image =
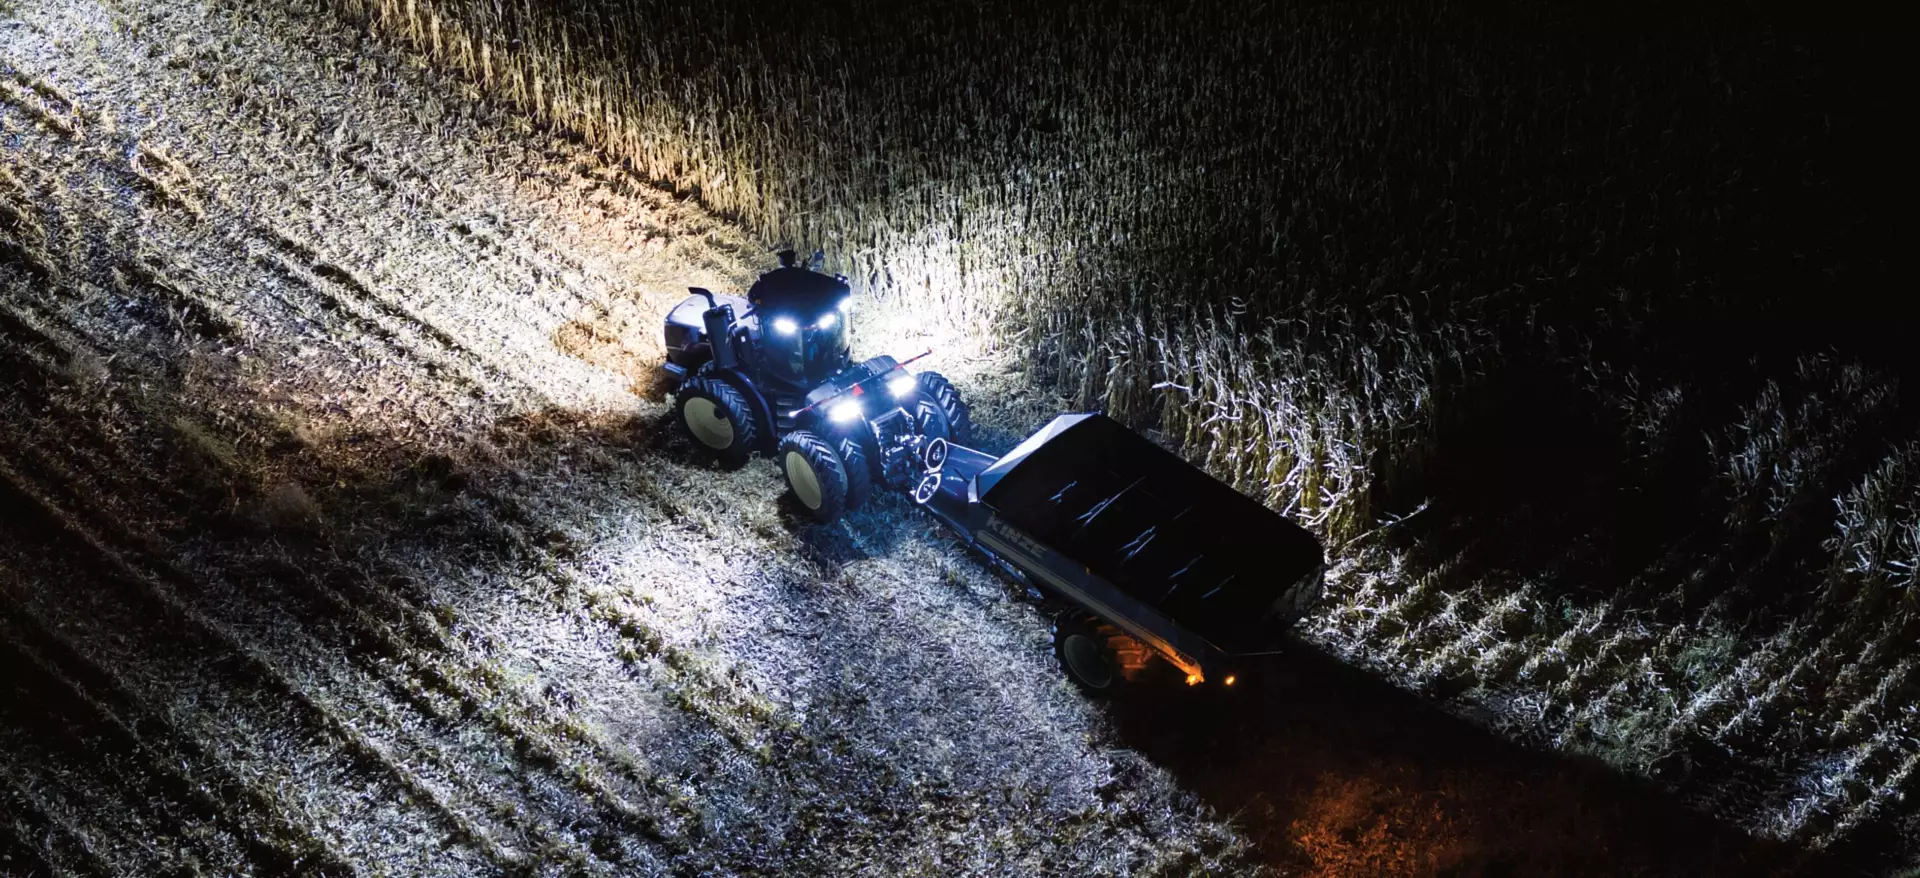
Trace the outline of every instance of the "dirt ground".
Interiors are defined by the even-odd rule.
[[[0,680],[0,874],[905,875],[1293,874],[1740,874],[1807,867],[1591,771],[1510,748],[1306,651],[1233,707],[1164,698],[1098,706],[1075,694],[1052,663],[1046,619],[899,498],[826,529],[798,525],[769,463],[726,475],[691,464],[654,382],[660,318],[690,284],[735,289],[772,261],[762,242],[297,3],[10,0],[0,8]],[[1016,364],[981,362],[950,346],[929,360],[977,399],[1002,446],[1050,408],[1042,399],[997,400]],[[873,315],[859,350],[903,354],[924,341]]]

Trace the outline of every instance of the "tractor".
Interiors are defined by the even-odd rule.
[[[847,326],[852,293],[845,276],[820,272],[825,253],[817,251],[802,265],[790,249],[778,253],[779,267],[762,275],[741,298],[697,287],[665,317],[666,372],[674,386],[674,410],[681,427],[696,449],[727,468],[740,468],[756,453],[770,453],[781,469],[792,497],[815,521],[828,522],[866,502],[877,485],[918,494],[934,491],[951,442],[969,443],[972,429],[968,407],[948,379],[931,370],[911,373],[890,355],[852,361]]]

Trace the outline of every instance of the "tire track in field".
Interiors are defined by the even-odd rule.
[[[284,325],[287,317],[332,346],[344,341],[358,349],[360,363],[415,362],[426,384],[463,386],[464,392],[422,395],[455,416],[459,407],[447,408],[443,401],[464,396],[478,400],[543,399],[542,383],[480,353],[378,289],[358,271],[327,259],[311,244],[270,221],[256,221],[251,210],[243,214],[221,187],[214,187],[209,206],[192,210],[194,230],[168,229],[192,239],[206,237],[204,226],[228,228],[222,248],[244,259],[236,266],[226,252],[193,252],[193,258],[208,258],[215,272],[167,271],[175,257],[145,254],[122,261],[122,271],[107,284],[90,284],[84,264],[62,267],[43,252],[47,242],[9,243],[69,281],[52,289],[81,294],[88,303],[100,299],[105,285],[125,288],[127,279],[170,297],[217,328],[238,322],[230,315],[243,309],[261,326]],[[42,206],[35,215],[14,209],[33,230],[42,228],[37,215],[57,224],[84,216],[89,227],[114,230],[143,227],[138,234],[148,237],[173,222],[164,215],[135,217],[139,199],[125,200],[104,211],[97,202],[65,213],[53,205],[61,194],[99,179],[153,182],[132,158],[155,150],[134,135],[113,132],[75,134],[62,138],[22,135],[53,163],[33,175],[46,181],[29,189],[15,177],[14,184]],[[124,339],[111,329],[96,329],[101,350],[124,348]],[[112,233],[46,235],[42,239],[66,237],[71,245],[84,237],[112,237]],[[385,400],[410,385],[396,384],[383,393],[369,386],[369,394]],[[176,273],[196,274],[198,283],[184,288],[170,277]],[[182,160],[167,156],[176,176],[191,176]],[[282,313],[260,310],[261,300],[277,303]],[[509,398],[500,398],[505,387],[518,388]],[[231,229],[250,230],[237,239]]]
[[[424,688],[449,695],[465,704],[465,712],[485,717],[541,763],[549,763],[631,827],[643,828],[648,821],[630,804],[595,778],[594,770],[575,759],[563,756],[543,742],[554,738],[550,730],[570,726],[549,716],[544,721],[548,734],[536,734],[491,706],[501,698],[497,675],[487,675],[485,665],[477,662],[478,671],[454,667],[428,657],[446,651],[448,644],[440,636],[429,636],[425,648],[394,634],[385,623],[369,614],[360,601],[399,609],[391,597],[376,589],[360,589],[352,600],[344,597],[295,566],[287,563],[273,573],[305,582],[306,593],[324,597],[325,612],[309,612],[302,618],[309,622],[325,622],[332,615],[355,620],[362,635],[386,645],[376,666],[381,679],[397,692],[410,695]],[[80,450],[97,443],[83,441],[62,450],[63,454],[79,453],[83,461],[91,461],[89,477],[115,479],[129,473],[145,482],[138,491],[110,491],[108,495],[142,494],[157,500],[191,503],[171,485],[151,479],[153,468],[129,460],[100,460],[97,455]],[[74,423],[84,414],[60,401],[53,404]],[[30,455],[47,468],[63,466],[37,451]],[[659,793],[657,782],[641,774],[635,780]],[[431,618],[411,627],[433,631]],[[143,545],[154,545],[151,536],[137,539]],[[615,763],[629,766],[627,774],[632,775],[631,760]],[[68,476],[67,483],[78,484],[79,476]],[[604,761],[610,759],[603,750],[595,754]],[[93,437],[93,431],[81,431],[83,437]]]
[[[191,800],[166,783],[165,775],[150,771],[136,745],[122,734],[123,730],[89,715],[85,699],[76,698],[28,654],[9,643],[0,647],[0,659],[16,670],[0,699],[0,716],[13,739],[7,749],[16,771],[42,780],[52,779],[87,812],[120,814],[103,846],[112,848],[114,861],[132,865],[143,874],[184,873],[209,870],[229,874],[251,873],[249,860],[263,851],[246,851],[242,840],[216,815],[192,806]],[[78,786],[65,784],[67,778],[81,778]]]
[[[62,634],[34,616],[16,595],[0,591],[0,633],[5,635],[3,642],[21,657],[21,666],[57,682],[67,693],[64,697],[85,705],[96,717],[142,753],[149,769],[159,774],[171,794],[186,799],[202,815],[222,822],[233,836],[243,841],[269,872],[346,876],[356,871],[316,837],[286,819],[260,791],[226,770],[226,766],[212,759],[187,735],[143,700],[111,672],[87,659]]]
[[[324,596],[331,612],[358,622],[361,633],[387,642],[388,646],[376,667],[380,680],[403,697],[411,697],[424,688],[451,695],[462,703],[462,714],[483,716],[532,758],[535,764],[522,763],[516,773],[540,773],[536,765],[552,765],[563,786],[569,782],[594,800],[626,829],[637,829],[644,835],[658,836],[643,813],[599,779],[600,769],[560,753],[545,742],[553,737],[535,733],[491,706],[501,697],[498,689],[489,689],[482,673],[479,687],[462,679],[460,670],[446,670],[415,645],[402,643],[365,610],[306,576],[311,593]],[[91,478],[113,480],[130,473],[150,483],[141,490],[95,491],[109,496],[133,494],[177,501],[186,499],[164,483],[151,483],[153,467],[127,460],[100,459],[94,453],[82,453],[76,463],[90,461]],[[472,812],[518,816],[518,810],[497,799],[463,809]],[[428,750],[411,750],[416,762],[430,768],[445,768],[445,762]],[[533,829],[543,840],[541,849],[551,851],[567,849],[567,843],[553,842],[551,830]],[[70,428],[83,419],[83,413],[73,409],[62,399],[54,405],[63,411]],[[48,471],[64,465],[35,450],[27,454]],[[83,441],[62,450],[63,456],[98,443]],[[364,685],[336,685],[336,691],[362,693]],[[637,780],[658,790],[658,784],[642,775]],[[583,864],[588,857],[575,850],[573,861]],[[79,476],[70,475],[64,480],[70,485],[78,485]],[[143,545],[153,545],[150,536],[134,540]],[[307,621],[325,621],[326,617],[308,614]],[[546,726],[564,728],[566,724],[548,720]],[[378,600],[378,591],[357,597]],[[437,642],[430,648],[437,652],[445,645]],[[82,438],[94,435],[92,431],[80,431]],[[631,775],[631,760],[623,762]],[[281,573],[298,573],[290,567]],[[457,769],[445,772],[458,777]]]
[[[391,715],[392,705],[374,704],[366,693],[383,685],[397,700],[444,729],[467,729],[501,741],[487,752],[450,753],[442,740],[427,735],[409,735],[410,752],[460,785],[477,811],[497,816],[544,852],[561,853],[576,868],[603,868],[633,864],[633,853],[608,858],[561,836],[557,828],[563,820],[572,834],[584,833],[605,839],[630,837],[683,855],[687,848],[644,809],[607,783],[605,768],[560,743],[562,727],[538,707],[504,687],[493,686],[473,667],[442,645],[423,649],[397,633],[393,627],[303,569],[287,565],[273,571],[291,604],[300,590],[312,595],[311,619],[345,620],[372,668],[370,680],[349,679],[334,688],[359,696],[362,717],[370,710],[381,713],[388,729],[400,730],[419,725]],[[521,806],[544,797],[528,795],[543,782],[549,790],[571,790],[576,800],[550,805],[556,814]],[[490,781],[468,779],[475,771],[497,775]],[[523,794],[515,800],[500,797],[501,787]],[[604,841],[595,846],[617,852],[620,845]],[[637,779],[644,790],[652,778],[643,776]]]
[[[216,648],[199,666],[203,669],[227,669],[235,694],[255,688],[283,706],[291,706],[311,729],[301,736],[327,753],[319,761],[344,760],[350,769],[375,775],[390,789],[382,798],[407,802],[427,813],[420,815],[501,869],[515,861],[412,771],[391,759],[387,751],[331,707],[326,695],[308,691],[282,676],[263,656],[181,601],[172,589],[128,562],[85,526],[48,499],[8,465],[0,461],[0,492],[52,525],[53,534],[98,569],[101,578],[111,584],[116,597],[146,605],[170,630],[182,632],[171,636],[149,629],[137,635],[172,644],[186,654]],[[118,623],[113,633],[118,641],[134,640],[140,625],[124,612],[94,623]],[[95,610],[109,610],[111,603],[94,603]],[[197,632],[201,637],[184,637],[184,631]]]
[[[0,814],[5,814],[0,819],[0,869],[8,869],[14,874],[37,875],[69,874],[73,875],[90,874],[76,868],[56,869],[41,852],[43,841],[55,832],[45,821],[45,815],[32,808],[14,792],[10,782],[0,782]]]
[[[389,628],[369,612],[290,564],[274,572],[280,578],[305,584],[318,601],[298,597],[300,589],[273,588],[295,618],[275,628],[297,632],[347,619],[354,637],[378,642],[380,647],[350,669],[325,661],[329,650],[302,634],[278,638],[270,651],[259,654],[277,678],[334,679],[334,683],[310,696],[328,708],[323,713],[359,717],[355,730],[366,737],[362,748],[378,751],[382,761],[433,775],[403,780],[428,791],[447,789],[461,801],[444,803],[446,811],[490,823],[496,817],[533,840],[545,857],[559,856],[581,868],[598,868],[595,855],[558,835],[553,822],[520,807],[532,799],[502,800],[492,790],[503,787],[523,792],[534,776],[549,775],[555,788],[575,788],[609,823],[606,830],[616,837],[632,833],[658,842],[666,839],[645,812],[606,785],[601,769],[553,746],[551,737],[532,729],[499,706],[513,698],[498,690],[474,685],[468,676],[393,636]],[[446,751],[439,738],[417,734],[422,720],[402,720],[393,714],[402,702],[417,708],[425,719],[458,728],[475,724],[513,744],[508,750],[455,757]],[[218,570],[194,577],[156,557],[141,562],[175,584],[190,603],[231,606],[245,597],[216,598],[217,584],[227,576]],[[248,653],[262,649],[223,629],[215,633]],[[468,782],[476,765],[496,775],[491,785]],[[24,456],[44,470],[61,465],[30,449]],[[113,539],[121,544],[154,545],[152,537],[127,534]],[[451,711],[433,706],[432,695],[445,695],[458,703]],[[499,834],[462,826],[462,833],[483,839]],[[384,686],[400,701],[384,702],[372,697]],[[567,808],[569,824],[579,824],[582,808]],[[97,519],[102,513],[95,510],[80,517]],[[363,720],[378,717],[386,722],[369,724]],[[371,678],[354,669],[368,667]],[[116,469],[139,471],[138,465]]]
[[[187,130],[172,133],[166,161],[176,176],[219,180],[242,179],[255,186],[196,183],[209,191],[205,208],[189,212],[213,226],[257,228],[261,241],[238,245],[260,262],[319,294],[321,303],[268,286],[266,290],[313,324],[324,323],[325,301],[342,308],[358,321],[360,331],[390,341],[398,322],[458,359],[495,374],[477,384],[491,392],[510,385],[537,401],[551,389],[558,374],[600,398],[620,390],[606,386],[606,377],[553,350],[548,340],[557,329],[590,304],[605,309],[610,293],[604,281],[596,293],[581,289],[590,273],[571,267],[564,254],[552,253],[561,266],[502,240],[441,206],[446,186],[413,184],[372,170],[366,160],[323,143],[316,128],[319,100],[262,102],[219,75],[217,60],[200,51],[139,81],[137,89],[167,93],[154,119],[141,123],[144,137],[164,136],[153,128],[171,111],[192,119],[222,119],[224,124],[257,123],[289,131],[270,160],[255,152],[201,149]],[[104,156],[138,155],[155,149],[133,135],[116,134],[111,147],[93,150]],[[372,226],[373,218],[423,214],[441,222]],[[353,252],[320,253],[310,240],[360,242]],[[151,175],[129,161],[115,172],[150,182]],[[493,308],[473,308],[464,296],[475,292],[492,300]],[[506,255],[519,270],[507,272],[491,258],[492,254]],[[387,287],[406,291],[407,302],[386,293]],[[425,358],[437,366],[446,366],[445,354]],[[540,370],[537,378],[518,366],[522,361]],[[420,355],[423,350],[400,345],[400,354]],[[129,88],[124,84],[95,82],[94,87]],[[214,88],[196,87],[196,79],[214,81]],[[331,168],[333,173],[301,174],[313,168]],[[365,176],[377,185],[357,185],[354,178]],[[416,168],[407,176],[432,182]],[[123,131],[138,120],[122,120]]]
[[[43,788],[22,775],[9,759],[0,759],[0,784],[4,784],[6,797],[14,803],[15,831],[26,833],[37,841],[32,845],[33,855],[48,867],[51,874],[80,874],[96,876],[112,876],[118,874],[99,853],[86,827],[90,821],[79,819],[45,797]],[[8,739],[16,733],[12,730],[4,730]]]
[[[622,643],[621,659],[629,665],[644,663],[664,665],[671,673],[654,679],[680,708],[700,717],[743,752],[764,757],[771,744],[770,735],[784,729],[764,700],[742,692],[702,671],[686,651],[669,643],[662,633],[635,611],[635,602],[646,598],[596,586],[589,578],[572,569],[561,553],[525,535],[527,530],[538,530],[540,525],[510,500],[481,496],[489,515],[501,521],[493,527],[501,543],[521,559],[526,559],[539,578],[550,587],[553,602],[564,605],[579,604],[589,618]],[[658,491],[656,486],[641,485],[642,496],[671,510],[675,499]]]
[[[322,258],[311,245],[274,226],[267,226],[262,236],[269,242],[249,248],[250,258],[277,271],[308,296],[282,299],[314,323],[347,323],[369,338],[376,339],[406,360],[420,362],[425,372],[480,399],[503,384],[517,385],[537,399],[540,391],[535,382],[513,374],[475,354],[445,332],[374,292],[355,272]],[[344,320],[328,320],[329,315]]]
[[[609,804],[622,820],[631,825],[645,822],[634,808],[593,780],[594,771],[576,766],[580,764],[574,761],[575,768],[571,773],[576,780],[576,785],[585,786],[605,804]],[[82,459],[95,460],[90,468],[96,475],[108,472],[130,472],[144,474],[148,472],[148,468],[134,463],[130,465],[127,461],[117,465],[110,462],[100,462],[94,455],[82,453]],[[530,750],[540,758],[545,758],[561,766],[569,765],[568,761],[555,758],[552,753],[539,746],[530,745],[525,748]],[[475,696],[473,692],[449,686],[443,676],[439,683],[441,689],[453,689],[470,703],[479,703],[482,699]],[[517,815],[517,810],[504,803],[496,802],[490,807],[481,809],[489,813],[501,813]],[[44,370],[59,365],[51,361],[44,361],[37,364]],[[549,849],[566,848],[564,843],[555,843],[542,846]],[[396,681],[393,675],[388,674],[389,682],[399,688],[407,688]],[[315,278],[308,278],[315,286],[322,286],[325,282]],[[584,857],[575,856],[575,862],[584,862]],[[137,491],[134,495],[148,494],[148,491]],[[550,838],[552,832],[543,833]],[[314,316],[309,309],[308,316]],[[149,267],[149,274],[154,274]],[[524,734],[521,740],[526,741]],[[177,490],[170,493],[178,494]],[[426,760],[431,764],[433,760]]]
[[[663,649],[658,642],[658,637],[629,619],[620,617],[617,611],[601,612],[602,618],[628,641],[637,645],[636,653],[649,657],[663,655]],[[746,748],[764,750],[765,744],[748,740],[749,733],[743,731],[723,713],[705,711],[703,715]],[[683,697],[679,701],[680,705],[701,714],[702,701]],[[324,289],[323,284],[311,277],[302,277],[308,286]],[[303,251],[297,244],[289,248],[299,255],[311,257],[311,249]],[[277,237],[284,243],[293,242],[289,235],[278,233]],[[710,693],[718,690],[711,686],[699,686]]]

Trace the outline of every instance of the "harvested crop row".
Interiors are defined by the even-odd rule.
[[[504,863],[504,855],[408,767],[391,761],[386,750],[344,717],[325,693],[299,684],[228,630],[185,605],[174,586],[140,571],[107,546],[83,524],[53,505],[17,473],[0,469],[0,479],[13,497],[58,524],[56,545],[92,563],[95,571],[68,579],[82,585],[62,598],[82,602],[105,631],[89,631],[75,638],[76,647],[94,663],[118,668],[148,700],[199,705],[184,728],[195,739],[225,744],[222,759],[246,764],[253,775],[268,777],[301,770],[359,778],[306,792],[309,796],[371,787],[374,799],[409,803],[417,812],[410,827],[399,814],[385,820],[400,838],[438,838],[448,831],[478,846],[481,856]],[[238,719],[267,703],[277,704],[273,725],[249,728]],[[418,859],[422,854],[405,843],[372,856],[392,863]],[[29,612],[42,615],[61,612],[42,595],[14,594],[31,601]],[[451,867],[464,871],[469,854],[447,851]],[[337,801],[332,807],[373,817],[365,807]],[[53,615],[63,629],[79,629],[73,616]],[[422,859],[415,868],[429,868]]]
[[[191,800],[192,808],[215,815],[248,845],[251,858],[270,870],[305,870],[315,874],[348,875],[355,871],[334,852],[298,826],[288,822],[256,788],[240,781],[149,705],[139,699],[114,673],[85,659],[62,635],[26,613],[24,604],[13,602],[0,609],[5,615],[7,641],[35,669],[65,686],[66,697],[84,702],[102,723],[110,724],[145,755],[145,763],[179,795]]]

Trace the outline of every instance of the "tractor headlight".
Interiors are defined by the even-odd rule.
[[[819,319],[815,326],[816,329],[823,330],[831,329],[837,321],[837,315],[832,312],[828,312]]]
[[[850,314],[851,308],[851,296],[839,300],[836,306],[841,313],[846,314]]]
[[[918,382],[912,375],[902,374],[888,380],[887,387],[891,395],[897,400],[909,397],[917,390]]]
[[[792,335],[796,333],[798,329],[798,325],[795,320],[789,317],[782,316],[774,318],[772,322],[772,327],[775,333],[779,335]]]
[[[859,400],[851,399],[838,402],[829,408],[827,414],[829,421],[838,424],[847,424],[858,420],[864,415],[863,406]]]

